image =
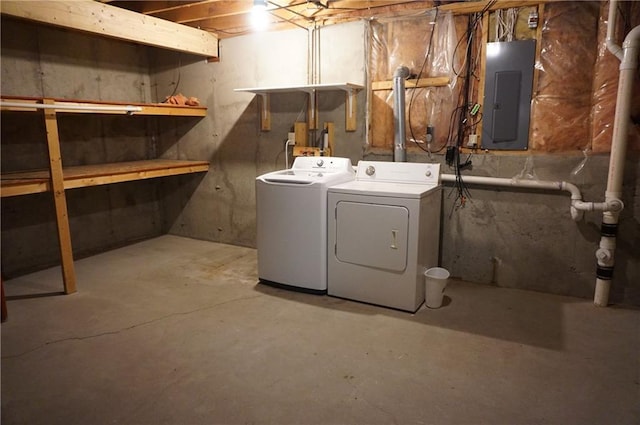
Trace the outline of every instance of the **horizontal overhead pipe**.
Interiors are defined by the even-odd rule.
[[[52,104],[25,103],[19,102],[8,102],[2,101],[0,103],[0,107],[9,107],[29,109],[51,109],[68,110],[91,111],[103,111],[126,112],[139,112],[143,110],[140,106],[98,105],[93,106],[89,105],[79,105],[54,103]]]
[[[563,181],[526,180],[478,176],[463,176],[462,180],[467,184],[501,187],[513,187],[540,190],[552,190],[565,191],[571,193],[571,203],[570,210],[571,216],[574,221],[578,221],[582,219],[585,211],[622,211],[623,205],[619,199],[614,199],[600,203],[594,202],[586,202],[582,200],[582,195],[578,187],[571,183]],[[458,176],[451,174],[441,174],[441,180],[445,182],[455,182]]]

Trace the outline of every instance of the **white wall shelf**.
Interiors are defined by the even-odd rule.
[[[309,85],[287,86],[260,87],[235,89],[236,92],[248,92],[256,94],[260,96],[260,118],[262,131],[270,131],[271,127],[270,106],[270,95],[277,93],[304,92],[309,94],[308,113],[308,125],[311,130],[319,128],[317,112],[317,93],[325,91],[344,91],[346,96],[345,103],[345,131],[355,131],[357,127],[356,114],[357,109],[356,102],[356,93],[365,87],[352,83],[337,83],[335,84],[315,84]]]

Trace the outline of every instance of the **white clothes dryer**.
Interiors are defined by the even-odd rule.
[[[424,269],[438,265],[441,205],[440,174],[440,164],[367,161],[359,161],[355,180],[333,186],[328,189],[328,295],[414,312],[418,309],[425,300]]]
[[[291,169],[272,172],[260,176],[256,180],[257,238],[258,275],[261,282],[307,292],[324,294],[327,290],[327,188],[332,185],[355,179],[355,173],[350,159],[334,157],[296,157]]]

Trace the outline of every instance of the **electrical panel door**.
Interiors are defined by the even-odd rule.
[[[336,238],[335,255],[339,261],[359,265],[401,272],[407,267],[409,212],[407,208],[400,206],[363,203],[357,202],[341,201],[336,204]]]
[[[535,54],[535,40],[523,40],[521,41],[487,43],[486,71],[485,80],[485,95],[483,111],[483,131],[481,143],[483,149],[526,150],[528,146],[529,124]]]

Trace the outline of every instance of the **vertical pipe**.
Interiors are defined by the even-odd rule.
[[[627,148],[628,129],[634,73],[638,65],[638,56],[640,49],[640,26],[636,27],[630,31],[625,40],[621,50],[613,40],[615,28],[617,1],[611,0],[609,10],[607,36],[607,46],[611,53],[621,60],[619,80],[614,120],[608,179],[604,202],[608,202],[621,199],[625,159]],[[597,262],[596,285],[594,297],[594,304],[603,307],[608,306],[610,288],[615,262],[616,237],[620,211],[605,211],[603,215],[599,248],[596,253]]]
[[[405,80],[409,75],[409,69],[405,66],[400,66],[395,70],[393,77],[394,114],[394,127],[395,131],[394,136],[394,162],[406,162],[406,146],[405,142],[406,136],[405,117],[406,113],[405,108]]]

